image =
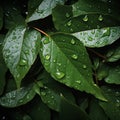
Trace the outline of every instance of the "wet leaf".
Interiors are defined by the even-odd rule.
[[[81,110],[76,104],[70,103],[67,99],[62,96],[61,95],[61,99],[60,114],[60,120],[81,120],[79,119],[84,120],[90,120],[89,116],[84,112],[86,111]]]
[[[0,105],[2,105],[2,106],[11,108],[20,106],[25,104],[30,101],[34,98],[35,94],[34,90],[31,88],[34,86],[30,85],[29,86],[23,87],[19,89],[9,92],[0,97]]]
[[[120,116],[119,112],[120,114],[120,92],[119,88],[115,87],[102,87],[103,90],[105,95],[108,100],[108,102],[104,102],[100,101],[99,103],[102,108],[104,109],[105,113],[109,116],[110,120],[119,120]]]
[[[1,7],[0,5],[0,31],[3,25],[3,11]]]
[[[6,36],[3,51],[3,56],[5,60],[7,66],[10,70],[10,71],[14,77],[18,88],[19,86],[20,88],[21,81],[25,76],[29,70],[31,66],[34,62],[37,56],[38,52],[39,43],[40,39],[40,33],[34,30],[26,28],[25,26],[21,25],[20,25],[10,30]]]
[[[91,63],[89,57],[85,48],[81,42],[76,38],[70,35],[64,34],[53,34],[50,39],[46,37],[41,40],[41,46],[40,57],[45,68],[51,75],[54,79],[68,86],[77,90],[84,91],[88,93],[92,94],[98,98],[102,100],[105,100],[104,96],[102,95],[101,91],[97,85],[93,82],[92,74]],[[45,42],[48,41],[47,43]],[[74,45],[73,43],[74,40]]]
[[[119,26],[117,27],[109,27],[98,29],[94,29],[80,32],[74,33],[72,35],[78,38],[85,46],[90,47],[101,47],[112,44],[114,42],[120,38],[120,28]]]
[[[67,0],[42,0],[44,1],[39,0],[35,1],[37,0],[30,0],[28,6],[28,15],[26,21],[28,22],[40,19],[42,19],[48,16],[52,13],[52,10],[56,5],[61,4],[65,4],[63,3]]]

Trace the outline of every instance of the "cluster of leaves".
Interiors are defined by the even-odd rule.
[[[4,2],[0,4],[0,120],[6,120],[10,119],[15,120],[86,120],[119,120],[120,116],[120,87],[119,89],[120,81],[120,47],[119,43],[120,33],[120,11],[119,0],[43,0],[4,0]]]

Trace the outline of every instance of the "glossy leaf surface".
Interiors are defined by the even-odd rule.
[[[7,93],[1,97],[0,98],[0,105],[2,105],[2,106],[11,108],[26,104],[28,102],[34,98],[35,94],[35,93],[32,88],[34,86],[30,85],[29,86],[20,88],[20,89],[15,90]]]
[[[3,56],[5,60],[7,66],[10,70],[10,71],[14,77],[17,85],[17,87],[19,87],[21,83],[21,81],[25,76],[29,70],[31,66],[34,62],[37,56],[38,52],[39,43],[40,39],[40,33],[34,30],[26,28],[25,26],[21,25],[20,25],[10,30],[6,36],[3,51]]]
[[[39,0],[35,1],[37,0],[30,0],[28,6],[29,11],[28,9],[28,15],[26,21],[28,22],[40,19],[42,19],[48,16],[52,13],[52,9],[58,4],[65,4],[63,3],[67,0],[42,0],[44,1]]]
[[[91,63],[86,50],[82,43],[76,38],[70,35],[64,34],[54,34],[56,35],[52,35],[51,38],[43,38],[41,41],[41,47],[40,56],[43,64],[46,70],[50,73],[53,78],[61,83],[62,83],[77,90],[84,91],[85,91],[94,95],[98,98],[102,100],[106,100],[105,99],[102,94],[101,91],[97,85],[93,83],[92,74]]]
[[[109,27],[98,29],[94,29],[80,32],[74,33],[72,35],[78,38],[85,46],[90,47],[101,47],[111,44],[120,38],[120,28],[119,26],[117,27]]]

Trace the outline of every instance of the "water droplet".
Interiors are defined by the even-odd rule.
[[[86,69],[88,67],[85,65],[83,65],[83,68]]]
[[[56,76],[58,79],[62,79],[65,75],[65,73],[58,71],[56,72]]]
[[[52,100],[54,97],[55,96],[51,96]]]
[[[106,28],[104,28],[103,31],[103,36],[109,36],[110,34],[110,28],[108,27]]]
[[[73,29],[71,27],[70,32],[73,32]]]
[[[83,19],[83,21],[87,22],[88,20],[88,16],[86,14]]]
[[[27,95],[27,99],[31,98],[30,97],[30,95]]]
[[[98,19],[99,21],[103,21],[103,16],[101,15],[99,15]]]
[[[23,59],[21,59],[19,63],[20,66],[25,66],[27,63],[27,61]]]
[[[45,96],[46,94],[46,92],[41,92],[41,95]]]
[[[119,97],[120,93],[118,91],[115,93],[117,97],[118,95]]]
[[[78,56],[75,54],[74,53],[71,57],[74,59],[78,59]]]
[[[25,14],[28,15],[28,12],[26,10]]]
[[[54,58],[53,62],[55,63],[56,61]]]
[[[71,16],[70,15],[69,13],[66,13],[66,16],[67,18]]]
[[[79,80],[75,81],[76,83],[80,84],[81,82],[82,81]]]
[[[60,65],[61,67],[61,63],[57,63],[59,67]]]
[[[48,60],[50,59],[50,55],[48,53],[46,56],[45,54],[45,59]]]
[[[22,101],[24,100],[19,100],[20,103],[24,102]]]
[[[73,38],[71,41],[71,44],[75,45],[73,44],[75,44],[75,40]]]
[[[50,41],[50,40],[47,36],[43,41],[44,44],[48,44]]]
[[[71,26],[72,22],[71,24],[71,19],[67,24],[67,26]]]

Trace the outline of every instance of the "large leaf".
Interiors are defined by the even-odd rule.
[[[103,13],[98,9],[99,6],[99,8],[104,10],[105,6],[102,4],[96,3],[96,1],[92,0],[88,1],[90,0],[84,1],[85,0],[81,0],[77,3],[81,5],[75,5],[74,7],[69,5],[70,6],[62,5],[57,6],[53,9],[52,13],[54,24],[56,28],[58,31],[74,33],[76,32],[80,32],[80,31],[93,29],[111,26],[116,26],[120,25],[120,20],[117,19],[115,15],[113,17],[109,12],[108,14],[108,10]],[[80,13],[78,14],[80,15],[76,15],[75,10],[76,9],[77,9],[76,11]],[[82,5],[84,8],[82,11]],[[85,3],[83,4],[81,2],[81,1]],[[95,2],[95,4],[91,3],[94,2]],[[89,10],[88,7],[88,5],[89,6]],[[90,8],[92,6],[94,7]],[[88,11],[90,10],[91,12]]]
[[[25,26],[21,25],[20,25],[10,30],[6,36],[3,51],[3,55],[8,68],[10,69],[10,71],[14,77],[16,81],[17,87],[19,87],[21,83],[21,81],[27,73],[29,70],[31,66],[34,62],[37,56],[38,52],[39,43],[40,37],[40,33],[34,30],[26,28]]]
[[[90,47],[101,47],[111,44],[120,38],[120,28],[119,26],[117,27],[108,27],[99,29],[95,29],[79,32],[71,34],[73,35],[79,39],[85,46]]]
[[[60,120],[91,120],[88,115],[75,104],[70,103],[69,101],[62,96],[61,95],[61,100],[60,115]]]
[[[27,21],[28,22],[40,19],[42,19],[48,16],[52,13],[52,9],[58,4],[65,4],[63,3],[67,0],[42,0],[44,1],[39,0],[35,1],[37,0],[30,0],[28,6],[28,14],[26,22]]]
[[[110,120],[119,120],[120,118],[120,89],[116,87],[117,88],[113,87],[114,88],[108,87],[104,87],[102,88],[104,91],[104,93],[108,100],[108,102],[104,102],[100,101],[100,103],[99,103],[102,108],[104,109],[105,113],[109,116]]]
[[[21,88],[7,93],[1,97],[0,98],[0,105],[7,107],[11,107],[9,108],[20,106],[27,103],[28,102],[34,98],[35,94],[34,90],[32,89],[33,87],[33,85],[28,85],[30,86],[23,87]]]
[[[0,30],[1,30],[3,23],[3,11],[0,5]]]
[[[3,44],[4,36],[2,35],[0,35],[0,95],[1,95],[4,89],[5,83],[5,76],[7,69],[6,65],[5,65],[2,53]]]
[[[51,36],[51,38],[48,38],[46,37],[41,40],[41,47],[40,56],[43,64],[45,68],[51,75],[54,79],[68,86],[81,91],[85,91],[94,95],[98,98],[102,100],[105,100],[98,86],[93,82],[92,75],[91,63],[89,57],[85,48],[81,42],[76,38],[70,35],[64,34],[59,34],[59,33]]]
[[[50,75],[50,74],[45,71],[40,77],[39,79],[41,80],[37,83],[37,84],[41,86],[40,82],[41,83],[43,84],[42,88],[40,88],[40,94],[42,101],[46,104],[52,109],[56,111],[59,111],[60,109],[60,94],[63,94],[66,98],[67,99],[72,102],[75,103],[75,99],[71,91],[67,87],[62,85],[54,80]]]

